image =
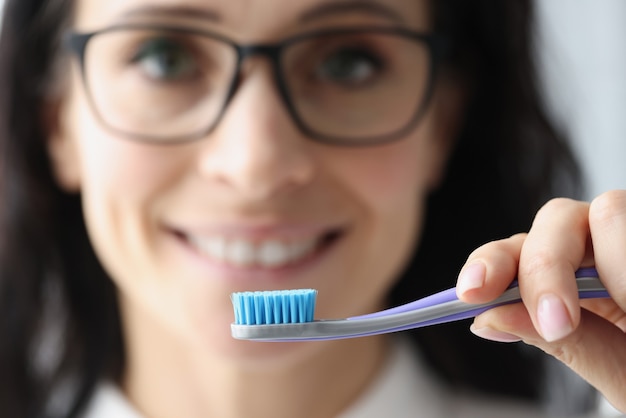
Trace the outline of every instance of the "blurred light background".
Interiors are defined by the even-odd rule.
[[[590,198],[608,189],[626,188],[626,0],[536,0],[539,18],[538,36],[539,51],[545,83],[545,92],[554,113],[565,129],[572,137],[587,176],[587,197]]]

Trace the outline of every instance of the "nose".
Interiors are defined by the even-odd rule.
[[[305,139],[295,125],[272,82],[268,62],[251,62],[254,67],[263,67],[247,72],[219,124],[204,144],[200,164],[200,171],[204,179],[216,183],[249,199],[264,200],[298,189],[311,182],[315,173],[314,155],[313,148],[317,145]]]

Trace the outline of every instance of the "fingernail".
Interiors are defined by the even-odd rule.
[[[496,330],[492,328],[488,327],[476,328],[473,323],[470,327],[470,331],[479,337],[491,341],[507,343],[518,342],[522,340],[520,337],[511,334]]]
[[[553,294],[542,295],[539,301],[537,316],[541,334],[546,341],[551,342],[562,339],[568,335],[573,331],[573,325],[568,311],[562,300],[557,296]]]
[[[485,281],[486,271],[485,265],[481,262],[474,262],[468,266],[463,269],[458,278],[457,285],[457,294],[461,295],[465,293],[470,290],[481,288],[484,284]]]

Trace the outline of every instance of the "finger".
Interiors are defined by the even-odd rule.
[[[612,191],[603,194],[594,199],[590,206],[589,219],[591,235],[594,246],[596,268],[602,280],[612,297],[622,310],[626,312],[626,260],[624,256],[626,249],[626,191]]]
[[[457,297],[467,303],[483,303],[495,299],[507,288],[516,276],[519,262],[519,256],[526,234],[518,234],[509,238],[491,242],[480,247],[470,254],[466,263],[461,270],[457,283]]]
[[[583,311],[578,328],[568,336],[555,342],[547,342],[537,333],[527,312],[523,305],[518,304],[496,308],[476,317],[471,329],[478,336],[492,340],[504,342],[522,340],[526,343],[537,347],[560,360],[603,393],[610,402],[619,409],[626,412],[626,368],[622,367],[626,362],[626,335],[623,330],[591,312]]]
[[[482,338],[493,341],[504,342],[513,342],[520,341],[524,339],[536,339],[541,338],[534,326],[526,308],[522,303],[517,303],[494,308],[489,310],[476,317],[470,328],[473,333]]]
[[[555,341],[565,337],[577,327],[580,317],[578,291],[575,279],[575,272],[586,258],[589,235],[589,226],[588,222],[589,204],[567,199],[554,199],[546,204],[537,214],[522,249],[518,274],[521,294],[535,327],[546,341]]]

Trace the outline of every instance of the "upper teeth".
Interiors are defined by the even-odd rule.
[[[251,241],[239,238],[229,239],[219,236],[206,237],[189,237],[189,242],[204,254],[215,260],[236,266],[246,267],[256,265],[264,267],[280,267],[303,258],[312,252],[319,238],[304,239],[287,242],[275,239],[271,239],[260,241]]]

